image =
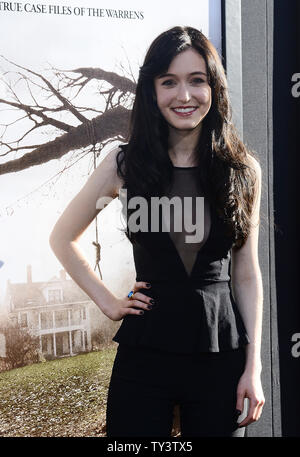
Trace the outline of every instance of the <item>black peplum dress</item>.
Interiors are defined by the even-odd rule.
[[[194,243],[187,243],[185,237],[188,233],[184,229],[177,233],[171,223],[170,232],[161,230],[162,224],[158,232],[139,232],[138,240],[132,244],[136,273],[136,281],[151,282],[151,289],[139,289],[142,293],[154,299],[156,303],[151,311],[145,310],[144,315],[126,315],[112,340],[128,346],[154,348],[169,352],[187,354],[203,352],[217,352],[226,351],[244,346],[250,342],[241,316],[233,296],[231,286],[230,265],[232,241],[226,236],[224,224],[214,208],[204,196],[200,186],[196,167],[177,167],[173,166],[173,185],[165,195],[169,197],[179,196],[184,204],[183,197],[192,197],[192,222],[196,223],[195,196],[204,197],[204,232],[201,240]]]

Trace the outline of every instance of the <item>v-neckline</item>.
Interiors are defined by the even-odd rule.
[[[168,241],[174,254],[174,258],[177,258],[178,261],[180,266],[184,273],[184,275],[189,282],[192,279],[194,271],[198,262],[199,257],[205,248],[206,250],[207,248],[207,244],[211,241],[212,235],[213,230],[215,225],[215,214],[211,204],[210,205],[210,213],[211,221],[210,230],[207,239],[205,243],[197,252],[192,268],[190,273],[187,271],[183,261],[181,257],[171,236],[169,231],[164,231],[160,232],[163,233]]]

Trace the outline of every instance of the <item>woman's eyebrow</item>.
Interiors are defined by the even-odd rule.
[[[176,75],[171,73],[164,73],[160,75],[159,74],[158,79],[160,79],[164,77],[176,77]],[[189,76],[196,75],[196,74],[200,74],[206,76],[207,76],[207,74],[203,72],[199,71],[196,71],[191,73],[190,72]]]

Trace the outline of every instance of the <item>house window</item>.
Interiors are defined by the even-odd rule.
[[[60,289],[56,289],[54,290],[49,290],[48,293],[48,299],[49,303],[60,303],[61,301],[61,291]]]
[[[21,313],[20,316],[20,323],[21,327],[27,327],[28,325],[28,318],[27,313]]]
[[[53,316],[51,312],[42,312],[40,313],[41,329],[49,329],[53,327]]]
[[[65,327],[69,326],[68,315],[68,310],[58,310],[60,311],[55,311],[55,321],[56,327]]]
[[[47,335],[42,335],[41,339],[42,343],[42,353],[51,354],[53,353],[53,335],[51,334]]]
[[[86,307],[82,308],[82,319],[85,320],[86,320],[86,308],[84,308]]]

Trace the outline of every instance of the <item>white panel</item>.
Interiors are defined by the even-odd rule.
[[[68,0],[60,3],[52,0],[34,1],[30,2],[19,2],[23,9],[25,5],[46,5],[47,13],[34,13],[28,6],[26,11],[4,11],[4,2],[0,2],[0,21],[1,33],[0,54],[10,61],[42,74],[54,81],[52,67],[68,71],[81,67],[96,67],[135,79],[148,47],[158,34],[176,25],[189,25],[202,30],[213,42],[217,48],[221,50],[221,0],[191,0],[187,2],[168,0],[153,2],[146,0]],[[1,188],[6,190],[0,193],[0,215],[2,239],[6,240],[1,249],[1,261],[5,261],[1,273],[0,304],[4,297],[6,281],[24,282],[26,277],[26,264],[32,264],[34,281],[46,281],[57,275],[61,266],[49,248],[49,233],[62,211],[85,183],[90,165],[90,157],[86,157],[59,178],[51,180],[68,162],[72,155],[72,151],[60,160],[53,160],[37,167],[32,167],[20,172],[1,176]],[[44,143],[48,136],[53,139],[63,133],[47,127],[42,134],[38,131],[25,138],[26,145]],[[19,121],[7,131],[4,141],[8,142],[21,137],[33,125],[28,121]],[[93,81],[93,89],[84,93],[84,104],[102,110],[102,100],[95,95],[100,86],[99,82]],[[90,239],[95,236],[93,223],[82,238],[83,247],[90,261],[94,266],[95,252]],[[6,74],[5,78],[16,82],[18,77],[12,71],[19,71],[28,76],[30,74],[0,58],[0,71]],[[14,89],[24,103],[32,103],[26,84],[20,80]],[[142,19],[108,18],[108,11],[116,10]],[[12,121],[15,113],[11,111],[0,111],[0,125]],[[80,122],[73,116],[56,114],[58,119],[76,126]],[[0,81],[0,99],[9,97],[8,87]],[[74,12],[74,8],[83,7],[83,16],[70,15],[67,8]],[[29,150],[24,150],[10,155],[11,159],[19,158]],[[49,15],[49,5],[59,5],[59,10],[53,10]],[[97,8],[99,17],[92,15],[92,8]],[[108,270],[106,279],[115,271]],[[8,157],[2,156],[0,161],[6,161]],[[117,253],[122,260],[122,249]],[[42,97],[42,102],[52,103]],[[18,2],[7,2],[13,6]],[[50,185],[43,186],[48,180]],[[112,284],[116,283],[113,277]],[[32,74],[32,79],[37,80]]]

